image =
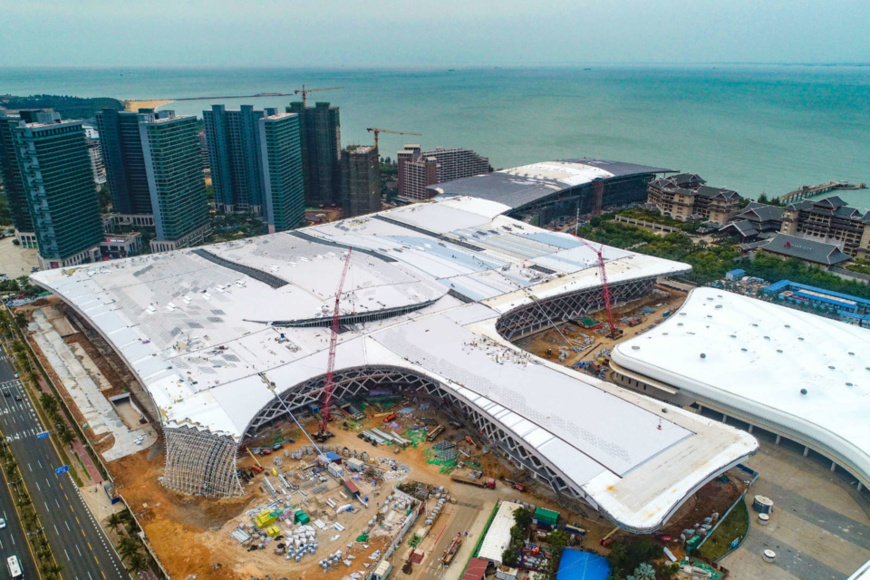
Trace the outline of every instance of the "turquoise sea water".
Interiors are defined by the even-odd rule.
[[[381,136],[381,155],[392,156],[403,141],[421,142],[425,148],[468,146],[489,157],[494,168],[508,167],[544,160],[585,156],[634,162],[699,173],[713,185],[730,187],[747,196],[778,195],[805,185],[838,179],[870,183],[870,67],[864,66],[593,66],[589,68],[555,68],[424,70],[341,70],[180,68],[170,69],[66,68],[0,69],[0,93],[20,94],[50,93],[135,99],[257,94],[265,92],[290,92],[304,83],[312,87],[344,86],[342,90],[312,94],[310,100],[327,100],[341,107],[343,144],[372,142],[366,126],[423,133],[423,137]],[[167,106],[182,114],[199,114],[213,103],[284,107],[291,97],[180,101]],[[863,191],[838,193],[853,205],[870,208],[870,193]]]

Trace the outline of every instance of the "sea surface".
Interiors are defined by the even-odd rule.
[[[380,135],[381,155],[393,157],[403,142],[420,142],[424,148],[467,146],[488,157],[497,169],[545,160],[588,157],[627,161],[700,174],[711,185],[729,187],[748,197],[780,195],[803,186],[837,179],[870,184],[870,66],[775,66],[771,65],[619,66],[594,65],[587,68],[500,68],[331,70],[255,68],[0,68],[0,94],[24,95],[42,93],[141,99],[206,98],[165,105],[181,114],[196,114],[218,102],[234,108],[243,103],[283,108],[295,97],[213,98],[264,93],[290,93],[304,83],[310,87],[344,87],[339,90],[311,94],[308,101],[327,100],[341,108],[342,144],[372,143],[367,126],[422,133],[418,136]],[[870,193],[866,190],[837,193],[853,205],[870,209]]]

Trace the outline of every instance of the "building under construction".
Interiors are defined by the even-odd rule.
[[[243,493],[235,467],[239,447],[268,427],[323,401],[331,351],[334,355],[333,400],[365,398],[370,390],[410,394],[439,401],[440,407],[470,423],[493,452],[528,470],[537,480],[565,498],[584,502],[624,529],[645,533],[661,526],[695,490],[758,449],[753,436],[675,407],[664,411],[661,403],[533,356],[510,342],[551,325],[603,308],[600,268],[603,261],[612,300],[629,300],[649,292],[656,278],[688,271],[685,264],[608,247],[602,250],[574,236],[550,232],[505,216],[509,205],[467,197],[455,197],[267,236],[71,269],[40,272],[33,279],[62,298],[112,345],[149,393],[166,437],[166,466],[162,484],[182,493],[224,497]],[[336,311],[340,333],[331,332]]]
[[[305,199],[306,207],[331,207],[341,204],[341,170],[340,119],[339,108],[326,102],[317,102],[314,107],[308,107],[302,102],[292,102],[285,112],[299,114],[300,123]]]
[[[377,148],[373,146],[352,146],[347,147],[343,153],[341,162],[343,191],[342,196],[344,217],[348,218],[372,213],[381,210],[380,162]]]

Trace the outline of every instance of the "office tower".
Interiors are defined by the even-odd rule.
[[[95,188],[85,133],[81,122],[27,123],[22,115],[22,122],[12,129],[13,138],[25,199],[28,206],[39,250],[39,262],[42,269],[72,266],[97,259],[103,231],[97,192]]]
[[[244,212],[251,211],[257,215],[261,215],[263,210],[263,190],[262,163],[260,141],[260,120],[276,113],[275,108],[257,112],[251,105],[242,105],[240,110],[226,110],[223,105],[213,105],[211,110],[203,111],[209,158],[209,164],[214,192],[215,203],[218,210],[224,212]]]
[[[424,200],[430,197],[427,187],[435,184],[487,173],[489,169],[489,160],[470,149],[462,148],[447,149],[440,147],[424,153],[419,144],[406,144],[404,149],[397,152],[398,172],[398,193],[400,197],[418,200]]]
[[[36,248],[36,241],[29,209],[25,199],[22,179],[13,138],[13,130],[22,120],[17,116],[7,116],[5,111],[0,110],[0,170],[2,174],[5,195],[12,218],[16,236],[23,247]]]
[[[113,212],[119,220],[131,225],[146,226],[153,226],[151,198],[145,166],[143,147],[139,131],[139,123],[152,121],[157,115],[152,109],[141,109],[137,112],[104,109],[97,113],[97,123],[108,185],[113,196]],[[173,115],[171,111],[160,113],[167,117]]]
[[[138,123],[145,168],[156,230],[156,239],[151,241],[151,250],[155,252],[167,251],[191,246],[202,242],[208,230],[207,207],[204,179],[199,152],[199,141],[196,117],[190,116],[177,117],[169,116]]]
[[[341,163],[344,190],[343,194],[344,218],[351,217],[372,213],[381,209],[380,180],[380,168],[378,150],[373,146],[348,146],[343,153]]]
[[[305,202],[307,206],[322,207],[339,205],[341,199],[341,166],[340,123],[339,108],[330,106],[328,102],[319,102],[313,107],[306,107],[300,102],[293,102],[285,111],[299,115],[301,132],[303,171],[305,182]]]
[[[301,226],[304,218],[304,184],[301,147],[300,121],[298,115],[289,113],[279,113],[259,119],[259,144],[265,216],[269,233],[289,230]]]

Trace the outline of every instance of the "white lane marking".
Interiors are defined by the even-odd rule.
[[[71,559],[65,547],[64,551],[68,559],[68,561],[71,561]]]
[[[69,525],[68,521],[65,521],[66,526],[71,533],[71,529]]]
[[[78,552],[79,556],[82,556],[81,549],[80,551],[79,547],[77,543],[76,546],[75,546]]]

